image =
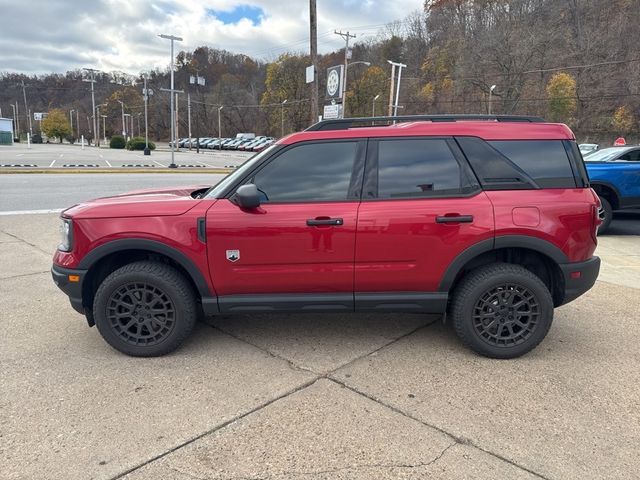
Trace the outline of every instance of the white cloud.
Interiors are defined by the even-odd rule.
[[[0,0],[3,16],[0,38],[0,71],[35,73],[62,72],[76,68],[93,67],[107,71],[118,70],[134,74],[142,70],[167,66],[169,59],[169,42],[156,36],[160,33],[174,34],[185,39],[176,46],[176,51],[192,49],[205,45],[270,60],[286,50],[308,52],[309,11],[308,0],[246,0],[242,1],[226,0],[101,0],[94,2],[75,0],[31,0],[27,2]],[[391,21],[402,19],[414,10],[422,8],[423,0],[318,0],[318,32],[320,53],[343,47],[343,41],[331,32],[335,30],[366,26],[370,27],[353,29],[359,38],[375,34],[378,27]],[[247,19],[234,24],[226,24],[210,15],[210,11],[231,11],[239,5],[249,5],[261,8],[265,15],[257,25]]]

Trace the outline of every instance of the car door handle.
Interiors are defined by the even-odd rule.
[[[473,223],[473,215],[452,215],[450,216],[436,216],[436,223]]]
[[[305,223],[309,226],[339,226],[344,224],[343,219],[341,218],[318,217],[314,219],[307,219]]]

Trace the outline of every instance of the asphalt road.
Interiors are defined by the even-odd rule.
[[[177,185],[214,184],[220,181],[225,176],[220,174],[163,173],[161,174],[15,174],[0,175],[0,214],[8,212],[57,209],[63,209],[80,202],[94,198],[114,195],[137,189],[170,186]]]

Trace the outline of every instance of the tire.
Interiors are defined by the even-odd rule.
[[[600,218],[602,222],[598,229],[598,235],[605,233],[609,229],[611,222],[613,218],[613,210],[610,202],[606,198],[599,196],[601,203],[602,207],[598,213]]]
[[[107,343],[115,349],[130,356],[143,357],[161,356],[174,351],[192,331],[197,318],[197,305],[195,295],[190,284],[180,272],[168,265],[159,262],[147,261],[139,261],[121,267],[106,277],[98,288],[94,300],[93,314],[97,328]]]
[[[503,359],[516,358],[534,349],[546,336],[552,323],[554,310],[552,297],[546,285],[535,275],[520,265],[497,263],[473,270],[464,277],[455,289],[450,310],[453,327],[464,345],[481,355],[492,358]],[[495,309],[493,305],[500,305],[500,309]]]

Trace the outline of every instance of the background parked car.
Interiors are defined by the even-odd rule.
[[[613,211],[628,208],[640,208],[640,146],[615,147],[605,148],[589,155],[584,159],[592,187],[600,197],[602,206],[600,212],[602,223],[599,229],[599,233],[605,232],[608,228],[613,217]]]
[[[593,153],[598,150],[599,146],[598,144],[592,144],[586,143],[584,144],[580,144],[579,147],[580,151],[583,156],[584,157]]]

